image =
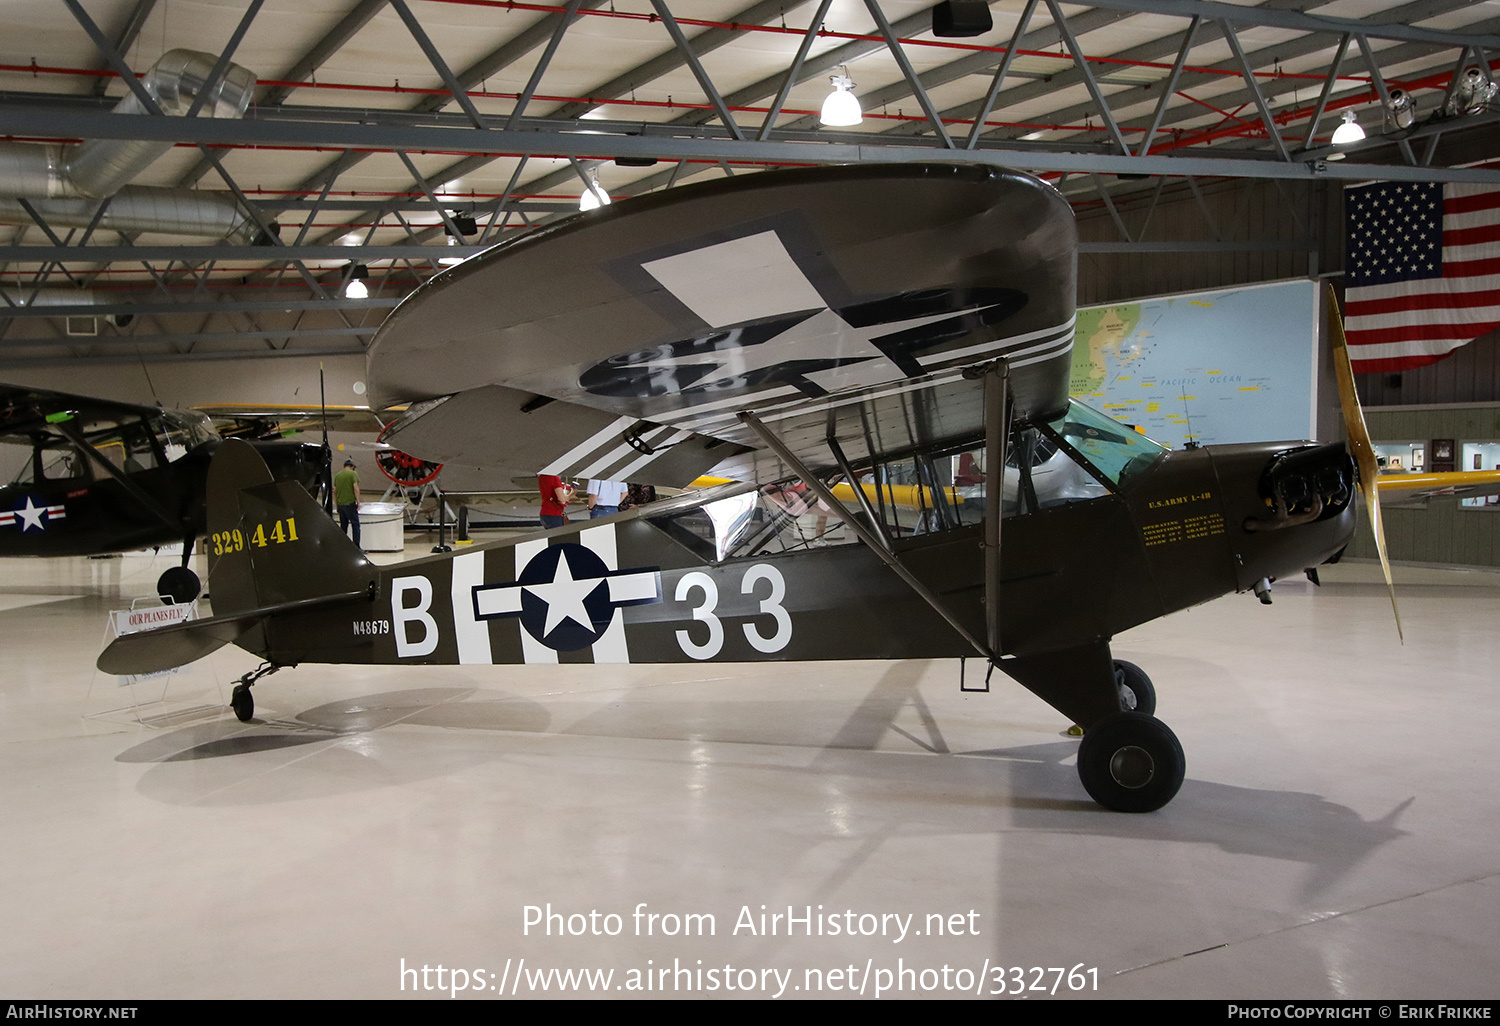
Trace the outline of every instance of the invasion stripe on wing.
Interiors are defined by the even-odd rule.
[[[952,367],[912,380],[895,382],[884,388],[864,389],[840,394],[821,401],[795,401],[762,408],[757,413],[763,421],[770,422],[847,405],[943,384],[956,380],[962,376],[964,367]],[[1074,336],[1068,327],[1067,333],[1036,344],[1005,350],[1013,368],[1032,365],[1065,356],[1071,352]],[[733,425],[737,415],[736,411],[725,414],[716,414],[695,422],[692,426],[697,431],[711,433],[707,425]]]
[[[804,396],[795,389],[785,388],[769,389],[714,403],[714,407],[733,406],[729,411],[709,413],[703,406],[661,417],[696,431],[708,433],[707,425],[732,424],[740,409],[758,407],[763,420],[778,419],[776,404],[799,413],[826,409],[856,401],[892,394],[951,380],[955,374],[934,378],[924,376],[914,387],[907,382],[893,382],[894,389],[876,392],[856,390],[828,403],[803,405]],[[1013,367],[1033,365],[1072,349],[1076,317],[1062,324],[935,355],[919,361],[924,365],[947,365],[957,358],[968,364],[1002,356],[1010,357]],[[768,403],[774,393],[789,393],[784,404]],[[1034,357],[1020,361],[1016,357]]]
[[[654,441],[650,444],[658,447],[654,452],[643,455],[620,468],[611,470],[609,480],[623,480],[678,443],[692,436],[693,432],[689,430],[678,430],[663,440],[659,441]]]
[[[599,478],[602,471],[630,457],[633,453],[638,454],[640,450],[627,442],[622,441],[607,452],[579,471],[574,475],[586,478]],[[637,441],[646,446],[651,446],[670,432],[672,428],[656,427],[640,435]]]
[[[551,475],[559,474],[568,467],[594,452],[609,440],[641,421],[629,416],[621,416],[603,429],[577,445],[558,459],[545,466],[539,473]]]

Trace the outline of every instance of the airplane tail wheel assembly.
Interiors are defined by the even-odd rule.
[[[1122,812],[1150,812],[1165,806],[1179,790],[1185,776],[1185,759],[1179,740],[1164,723],[1141,711],[1125,711],[1107,717],[1088,729],[1080,745],[1077,764],[1081,782],[1091,797],[1106,808]]]
[[[157,586],[157,596],[169,598],[179,604],[191,601],[199,595],[201,588],[200,579],[194,571],[186,567],[176,566],[168,569],[160,576]]]
[[[250,689],[253,684],[263,677],[278,671],[282,667],[278,664],[267,662],[255,670],[243,675],[231,692],[231,707],[238,720],[242,722],[250,722],[254,715],[254,699]]]
[[[1122,660],[1114,660],[1116,686],[1120,693],[1122,709],[1129,711],[1133,710],[1148,715],[1154,715],[1156,708],[1156,695],[1154,686],[1148,675],[1138,665]]]

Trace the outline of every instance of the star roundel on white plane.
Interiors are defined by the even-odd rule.
[[[479,620],[519,616],[523,628],[536,640],[557,651],[574,651],[595,644],[609,628],[619,607],[660,601],[660,575],[657,567],[611,571],[597,553],[578,543],[561,543],[545,547],[525,564],[514,583],[477,586],[474,590],[475,611]]]

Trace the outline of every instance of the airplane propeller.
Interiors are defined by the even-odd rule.
[[[1404,642],[1392,575],[1386,547],[1377,483],[1379,471],[1378,462],[1363,415],[1356,389],[1341,316],[1333,287],[1327,285],[1327,324],[1330,337],[1333,342],[1334,364],[1349,446],[1355,458],[1361,489],[1365,499],[1372,531],[1391,601],[1399,638]]]
[[[326,397],[326,390],[323,365],[321,360],[319,366],[320,390],[320,417],[322,424],[322,441],[323,467],[321,477],[324,510],[332,518],[334,510],[332,477],[333,479],[332,452],[329,442]]]

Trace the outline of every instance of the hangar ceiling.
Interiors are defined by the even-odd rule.
[[[935,36],[931,0],[565,0],[553,4],[492,0],[12,0],[0,7],[0,367],[78,360],[179,360],[361,353],[390,307],[449,262],[576,210],[593,182],[615,199],[770,167],[862,161],[962,160],[992,163],[1045,175],[1076,204],[1109,211],[1122,235],[1100,251],[1162,251],[1129,235],[1113,206],[1121,192],[1234,179],[1323,182],[1381,179],[1500,182],[1500,172],[1473,165],[1500,156],[1500,101],[1487,94],[1500,47],[1500,0],[1271,0],[1248,2],[998,0],[987,5],[993,27],[976,36]],[[848,74],[865,116],[859,126],[823,127],[817,114],[836,74]],[[1334,147],[1330,136],[1350,112],[1367,133],[1363,142]],[[366,273],[367,299],[344,294],[356,273]],[[1387,108],[1404,91],[1412,110],[1399,120]]]

